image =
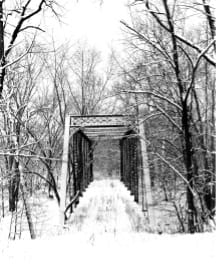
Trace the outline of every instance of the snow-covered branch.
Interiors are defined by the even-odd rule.
[[[181,106],[174,102],[168,98],[162,95],[155,93],[151,91],[143,90],[122,90],[119,92],[124,93],[128,93],[132,94],[130,93],[137,94],[146,94],[153,95],[153,96],[168,102],[170,104],[177,108],[177,109],[182,110]]]

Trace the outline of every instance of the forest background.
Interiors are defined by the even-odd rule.
[[[28,203],[28,198],[43,189],[60,204],[59,186],[64,124],[66,115],[70,113],[78,115],[101,114],[137,114],[140,110],[140,118],[144,119],[152,183],[157,203],[163,200],[172,204],[177,220],[176,232],[202,232],[211,229],[211,222],[215,222],[215,72],[216,33],[214,1],[200,0],[180,0],[132,1],[125,7],[127,11],[121,13],[115,12],[115,22],[104,22],[99,33],[90,32],[94,39],[74,39],[74,32],[80,32],[79,27],[85,28],[90,23],[89,29],[97,26],[99,22],[93,23],[83,17],[80,22],[72,25],[72,34],[69,26],[61,33],[64,22],[64,6],[58,1],[33,1],[29,0],[15,1],[0,0],[0,11],[0,144],[1,219],[8,213],[16,213],[18,202],[23,203],[28,221],[31,237],[35,237],[34,227],[31,221],[32,205]],[[98,1],[92,4],[97,11],[103,8],[102,18],[108,4],[114,11],[119,4]],[[117,27],[121,30],[118,34],[119,46],[110,37],[106,42],[100,40],[117,31]],[[87,7],[91,4],[81,0],[84,15],[92,14]],[[60,22],[61,28],[50,22],[55,19]],[[111,155],[101,155],[106,157],[110,163]],[[107,45],[109,39],[112,43],[110,49]],[[113,25],[109,35],[108,25]],[[116,23],[119,16],[120,26]],[[75,2],[73,6],[81,4]]]

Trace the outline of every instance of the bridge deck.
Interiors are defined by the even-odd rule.
[[[85,233],[96,234],[115,233],[132,232],[136,232],[145,231],[145,218],[138,204],[133,201],[133,197],[123,184],[123,183],[116,179],[106,179],[104,180],[98,180],[91,183],[84,195],[81,199],[79,204],[71,218],[70,223],[74,231],[80,231]]]

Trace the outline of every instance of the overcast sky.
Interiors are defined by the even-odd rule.
[[[125,7],[126,0],[104,0],[102,5],[100,4],[100,0],[65,0],[64,7],[62,19],[62,23],[60,24],[54,19],[46,19],[46,32],[55,37],[53,38],[59,42],[57,43],[63,43],[68,40],[74,42],[79,39],[83,39],[100,50],[104,52],[108,52],[110,45],[119,46],[119,41],[122,37],[120,29],[121,27],[119,20],[124,19],[128,19],[128,10],[126,6]]]

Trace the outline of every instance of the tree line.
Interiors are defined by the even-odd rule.
[[[200,0],[196,1],[180,0],[133,1],[128,7],[131,15],[131,22],[121,21],[125,48],[122,60],[115,51],[110,57],[106,67],[102,62],[100,52],[83,42],[69,43],[59,46],[51,39],[49,45],[45,45],[37,35],[47,33],[32,19],[48,11],[58,18],[60,7],[58,1],[39,0],[37,5],[33,0],[9,1],[0,0],[0,175],[1,191],[2,195],[1,216],[5,215],[5,209],[15,213],[20,196],[24,202],[33,238],[34,237],[27,197],[43,187],[50,197],[55,197],[60,204],[59,187],[59,180],[62,150],[62,140],[65,116],[70,113],[81,115],[109,113],[125,113],[139,115],[145,126],[151,174],[153,187],[158,185],[163,192],[166,200],[171,200],[176,211],[183,232],[202,232],[206,223],[215,216],[215,49],[215,16],[212,1]],[[179,197],[181,190],[185,190],[185,202],[180,203]],[[9,202],[8,208],[4,203],[6,198]]]

